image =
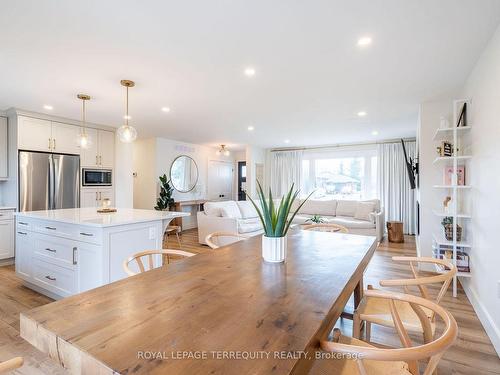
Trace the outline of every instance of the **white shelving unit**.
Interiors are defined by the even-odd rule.
[[[436,189],[444,189],[448,191],[453,203],[451,211],[445,212],[442,208],[433,210],[433,214],[437,217],[453,217],[453,240],[447,240],[444,235],[442,224],[438,227],[433,235],[433,244],[439,248],[446,247],[451,248],[452,252],[452,261],[456,266],[457,260],[457,251],[464,251],[469,255],[472,248],[471,242],[465,240],[461,241],[457,241],[457,232],[456,225],[460,219],[462,223],[462,238],[466,238],[466,226],[473,217],[468,213],[459,211],[459,201],[463,200],[462,194],[467,194],[473,186],[467,185],[456,185],[458,178],[457,170],[460,163],[464,163],[472,159],[472,155],[467,154],[463,155],[458,155],[459,151],[463,152],[463,145],[461,145],[459,150],[459,142],[463,140],[462,137],[470,132],[472,126],[458,127],[456,126],[463,104],[467,102],[467,110],[470,114],[470,101],[466,99],[453,101],[453,127],[441,129],[437,129],[433,137],[433,141],[440,141],[447,140],[453,143],[453,156],[447,157],[437,157],[433,163],[436,167],[442,168],[449,166],[453,166],[454,184],[450,185],[439,184],[432,187]],[[472,277],[472,272],[458,272],[453,281],[453,296],[456,297],[457,293],[457,278],[464,277]],[[443,272],[442,268],[436,267],[437,272]]]

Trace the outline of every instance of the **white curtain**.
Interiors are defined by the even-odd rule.
[[[269,179],[272,192],[274,197],[280,197],[287,193],[294,182],[295,185],[295,189],[300,189],[301,183],[301,177],[302,159],[303,151],[277,151],[275,152],[271,152],[270,158]]]
[[[415,201],[414,190],[411,190],[408,176],[406,168],[405,159],[401,143],[378,144],[378,176],[377,180],[378,188],[378,193],[385,212],[386,221],[394,220],[403,222],[404,230],[404,234],[415,234]],[[416,145],[415,141],[405,142],[407,154],[409,158],[415,159]]]

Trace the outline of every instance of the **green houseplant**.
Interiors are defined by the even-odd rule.
[[[173,207],[175,202],[172,196],[173,190],[167,178],[166,174],[162,175],[164,176],[159,176],[160,184],[160,192],[159,196],[157,200],[157,204],[153,209],[161,211],[169,210]]]
[[[312,193],[300,203],[295,211],[291,213],[292,206],[299,193],[299,189],[294,191],[294,183],[291,187],[287,194],[282,197],[279,206],[275,206],[272,193],[270,188],[267,199],[259,181],[257,181],[258,188],[257,191],[259,201],[259,205],[248,195],[247,195],[256,210],[264,228],[264,234],[262,237],[262,254],[265,261],[276,263],[285,261],[286,255],[286,236],[292,222],[297,213],[305,202],[308,200]]]
[[[326,221],[319,215],[315,214],[310,218],[305,221],[307,222],[311,222],[317,224],[323,223]]]

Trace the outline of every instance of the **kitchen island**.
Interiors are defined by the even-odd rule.
[[[131,209],[119,209],[113,213],[97,213],[96,208],[77,208],[42,211],[20,212],[16,214],[16,274],[25,281],[26,286],[52,298],[58,299],[86,291],[124,278],[128,275],[122,269],[122,261],[134,253],[145,250],[162,249],[163,232],[173,218],[188,216],[190,213]],[[156,256],[155,267],[161,265],[161,256]]]

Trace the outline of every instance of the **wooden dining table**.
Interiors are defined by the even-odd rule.
[[[363,274],[376,248],[376,237],[311,231],[295,230],[288,234],[288,250],[286,262],[281,264],[265,263],[261,256],[261,237],[257,236],[216,250],[210,251],[37,308],[21,314],[21,336],[40,350],[48,354],[72,373],[85,374],[305,374],[310,369],[322,338],[326,338],[354,292],[361,298]]]

